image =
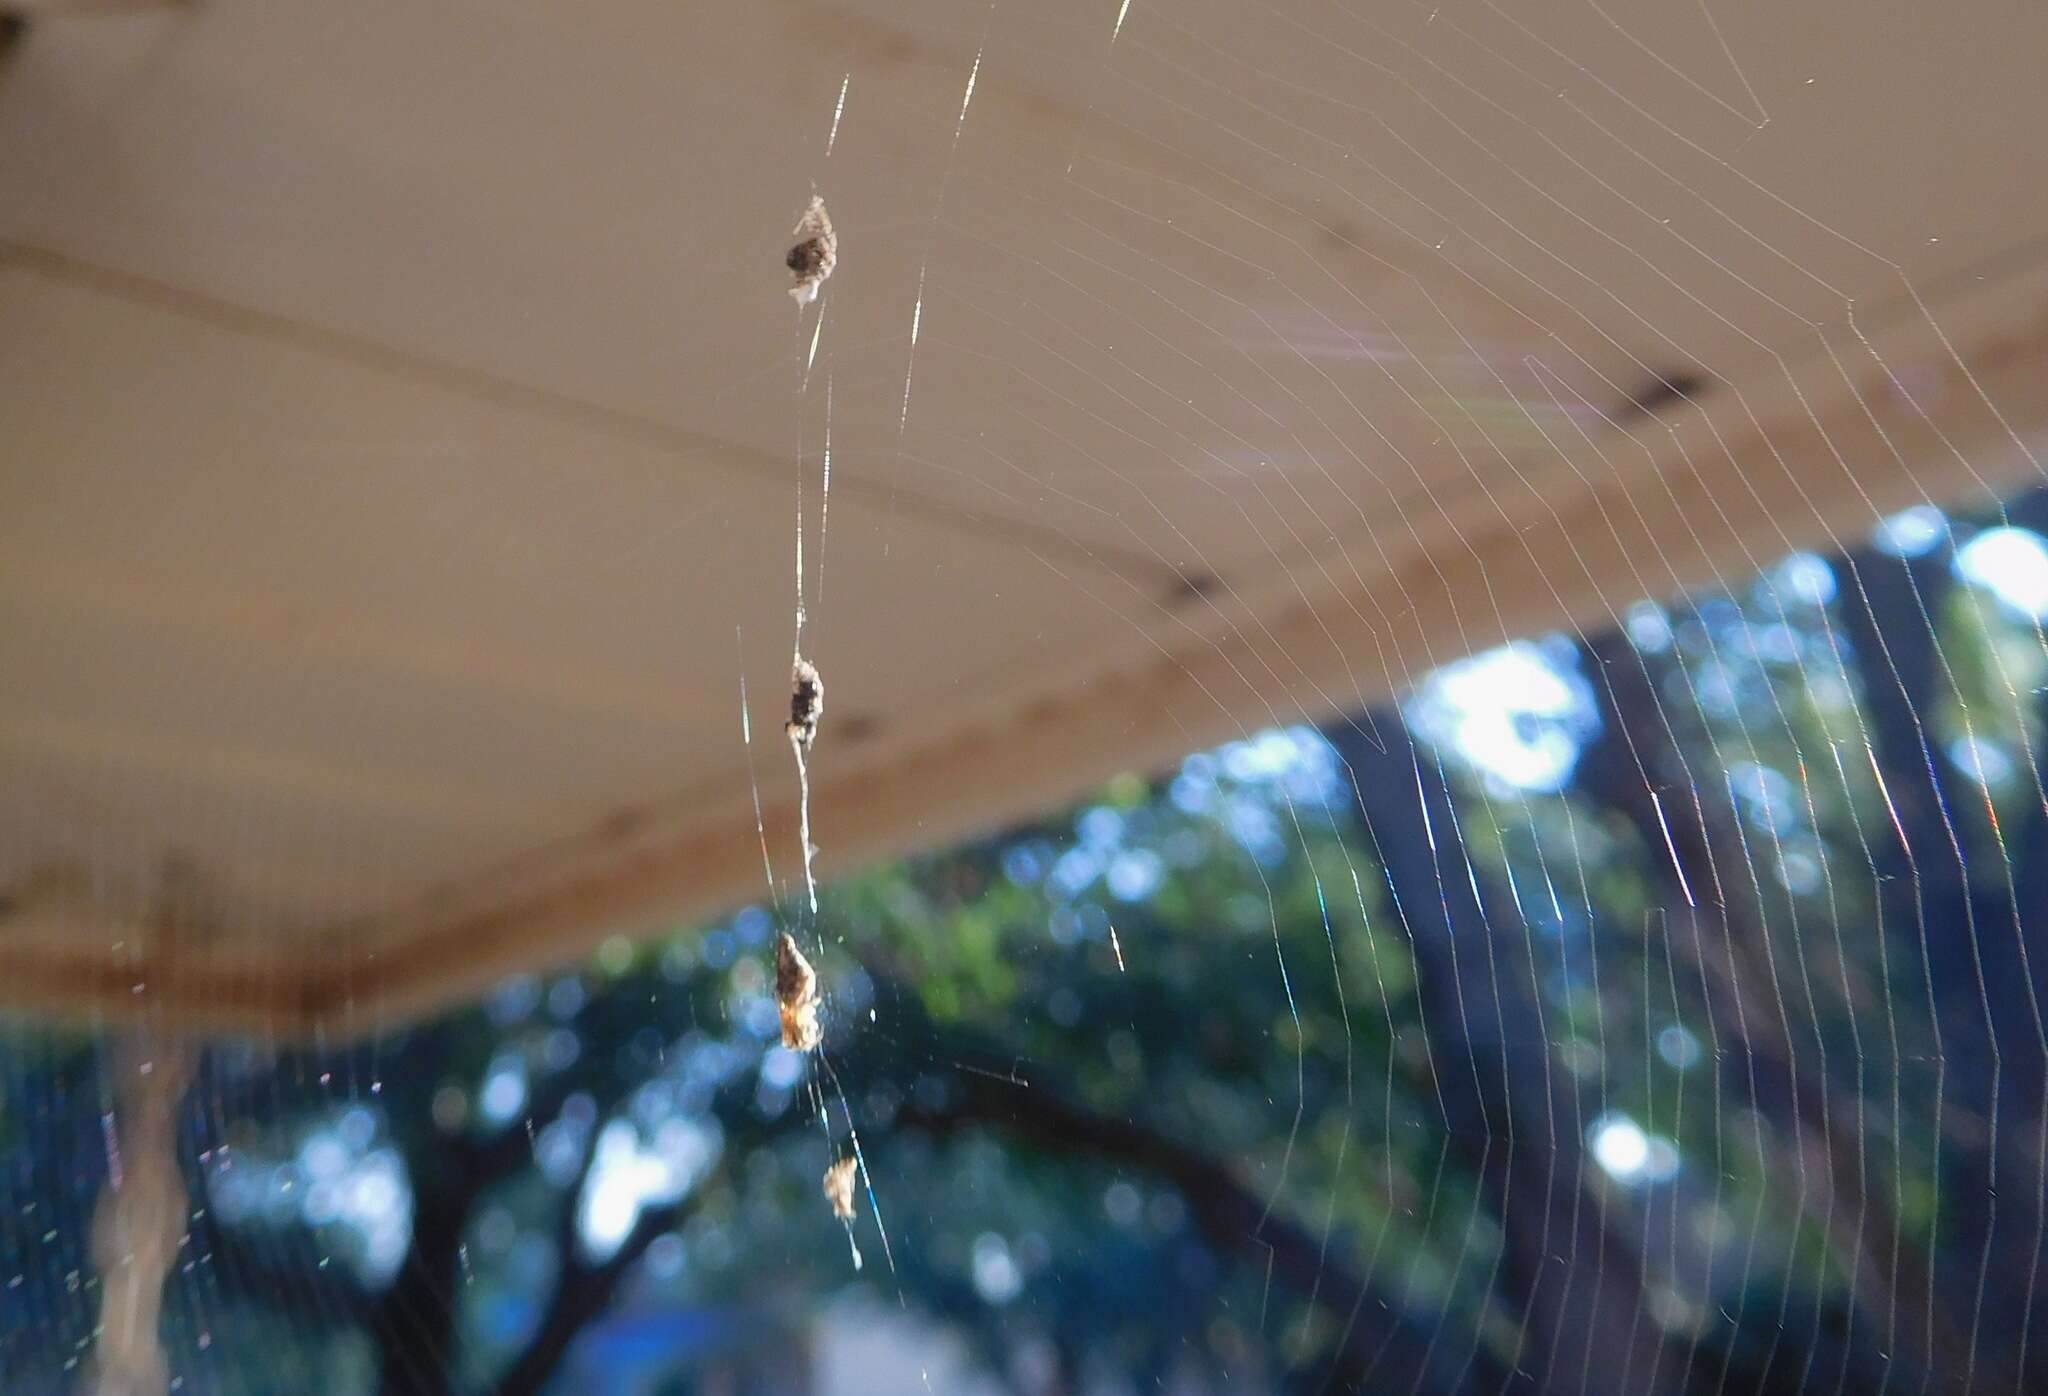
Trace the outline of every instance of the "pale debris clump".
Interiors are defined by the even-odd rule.
[[[853,1188],[857,1165],[856,1157],[847,1156],[832,1164],[825,1172],[822,1182],[823,1191],[831,1206],[835,1216],[843,1221],[850,1222],[856,1217]]]
[[[800,307],[808,306],[818,295],[823,283],[833,275],[837,258],[837,239],[823,199],[814,194],[792,233],[799,239],[788,251],[785,261],[795,279],[789,293]]]
[[[791,936],[783,932],[778,942],[775,987],[783,1045],[791,1051],[808,1052],[819,1046],[822,1034],[818,1018],[818,993],[816,973]]]
[[[808,901],[813,915],[818,909],[814,864],[817,849],[810,838],[810,787],[806,757],[816,738],[823,709],[823,685],[817,667],[798,653],[793,658],[790,718],[785,724],[799,778],[799,828]]]
[[[790,718],[785,725],[785,732],[795,744],[807,752],[815,741],[823,710],[823,691],[822,680],[816,665],[799,655],[793,661]]]

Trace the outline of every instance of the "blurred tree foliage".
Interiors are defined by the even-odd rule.
[[[167,1322],[193,1391],[550,1392],[603,1358],[620,1313],[661,1315],[630,1361],[690,1391],[698,1353],[776,1315],[794,1331],[829,1299],[862,1292],[963,1333],[990,1370],[1019,1391],[1805,1392],[2048,1389],[2040,1275],[2048,1050],[2040,1015],[2048,870],[2039,618],[1969,580],[1958,550],[2048,511],[2038,496],[1975,522],[1907,515],[1853,554],[1790,558],[1760,579],[1432,677],[1411,699],[1328,727],[1257,733],[1155,779],[1119,778],[1077,812],[836,883],[814,921],[788,904],[603,953],[581,971],[506,985],[485,1004],[358,1048],[282,1053],[263,1043],[212,1046],[187,1116],[194,1223]],[[100,1175],[56,1176],[57,1160],[93,1158],[106,1094],[93,1044],[38,1035],[11,1050],[0,1119],[19,1302],[0,1321],[0,1367],[35,1392],[90,1342],[83,1226]],[[787,925],[812,953],[827,993],[824,1053],[802,1058],[777,1046],[771,951]],[[850,1237],[831,1216],[818,1182],[857,1131],[868,1177]]]

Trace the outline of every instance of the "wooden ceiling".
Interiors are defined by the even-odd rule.
[[[204,0],[186,5],[34,6],[0,63],[0,1003],[38,1013],[155,1014],[211,1030],[362,1032],[636,933],[763,895],[762,832],[784,883],[797,875],[796,776],[785,742],[800,481],[809,627],[828,702],[810,773],[820,874],[990,827],[1204,743],[1370,700],[1500,636],[1610,620],[1633,601],[1851,535],[1905,504],[1979,498],[2041,475],[2030,447],[2048,420],[2047,10],[1980,0],[1955,6],[1423,3],[1067,3],[270,3]],[[818,307],[794,308],[782,254],[813,190],[829,201],[841,257]]]

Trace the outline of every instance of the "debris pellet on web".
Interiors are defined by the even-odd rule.
[[[822,1189],[835,1215],[845,1227],[852,1262],[856,1272],[864,1267],[864,1261],[854,1234],[853,1224],[856,1214],[854,1185],[859,1165],[858,1155],[840,1158],[826,1170],[822,1180]],[[887,1246],[886,1232],[883,1232],[885,1251]]]
[[[849,1154],[834,1163],[823,1174],[822,1189],[832,1208],[834,1215],[843,1221],[851,1222],[856,1214],[854,1183],[857,1167],[857,1159]]]
[[[824,282],[832,276],[837,263],[837,238],[823,200],[814,194],[792,233],[799,239],[788,251],[785,261],[795,280],[789,292],[800,308],[807,306],[817,297]]]
[[[799,830],[808,904],[814,916],[818,909],[814,862],[817,850],[811,839],[809,786],[807,755],[816,738],[823,707],[822,680],[816,667],[799,653],[793,659],[791,701],[791,716],[785,726],[799,775]]]
[[[815,741],[823,709],[823,685],[818,669],[812,662],[798,655],[793,662],[792,675],[790,718],[785,725],[785,731],[792,741],[807,752]]]
[[[818,1019],[818,994],[816,973],[791,936],[783,932],[778,941],[775,986],[783,1046],[793,1051],[808,1052],[819,1046],[822,1035]]]

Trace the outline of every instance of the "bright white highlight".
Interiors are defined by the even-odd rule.
[[[1956,570],[1966,580],[1992,593],[1999,601],[2030,620],[2040,621],[2048,617],[2048,545],[2031,530],[2002,526],[1982,532],[1961,549],[1956,558]]]
[[[1596,1163],[1615,1180],[1627,1184],[1666,1182],[1676,1175],[1680,1160],[1676,1145],[1667,1138],[1648,1134],[1628,1116],[1619,1113],[1603,1116],[1595,1121],[1589,1132],[1588,1141]]]
[[[1876,530],[1874,541],[1880,549],[1898,556],[1917,556],[1932,548],[1946,529],[1946,521],[1940,510],[1922,504],[1886,518]]]
[[[494,1063],[487,1074],[479,1096],[479,1108],[486,1119],[496,1124],[503,1124],[513,1119],[523,1107],[527,1098],[527,1084],[525,1070],[516,1060],[501,1059]]]
[[[847,93],[850,86],[850,72],[845,75],[837,101],[829,134],[826,155],[828,159],[833,151],[845,107]]]
[[[975,1290],[987,1302],[997,1305],[1006,1304],[1022,1290],[1022,1277],[1005,1240],[995,1233],[984,1233],[975,1240],[972,1255],[972,1276]]]
[[[1534,644],[1515,644],[1489,651],[1440,670],[1425,683],[1409,714],[1422,733],[1447,745],[1487,774],[1521,790],[1556,791],[1570,775],[1581,745],[1581,735],[1593,725],[1591,704],[1582,682],[1558,669]]]
[[[681,1197],[701,1176],[717,1154],[717,1141],[704,1127],[682,1119],[671,1119],[661,1126],[651,1144],[644,1143],[634,1125],[620,1119],[607,1124],[598,1137],[589,1176],[579,1205],[578,1228],[585,1246],[598,1260],[613,1254],[629,1235],[646,1207],[665,1204]]]
[[[981,51],[978,51],[967,81],[956,129],[956,145],[960,127],[964,127],[964,121],[973,96],[983,55]]]

